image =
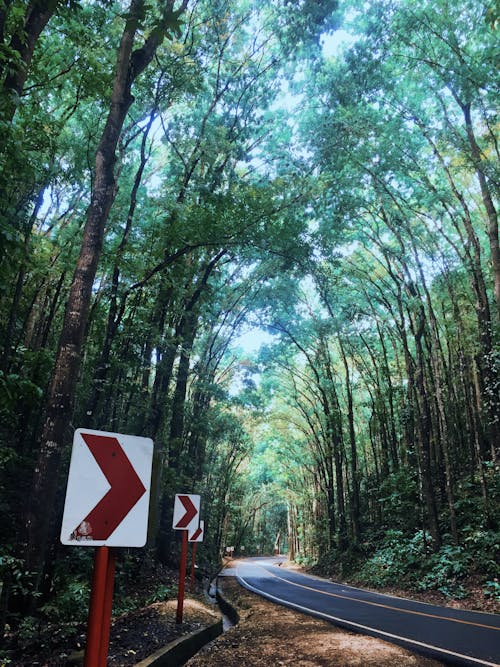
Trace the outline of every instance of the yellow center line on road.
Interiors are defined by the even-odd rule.
[[[498,631],[500,628],[485,624],[433,614],[411,610],[376,602],[361,599],[336,593],[325,591],[309,586],[288,580],[268,570],[264,566],[253,563],[251,564],[262,569],[269,574],[277,579],[298,587],[332,597],[353,601],[377,607],[379,607],[404,613],[416,615],[468,625]]]

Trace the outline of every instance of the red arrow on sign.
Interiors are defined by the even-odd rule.
[[[120,524],[130,511],[144,494],[146,490],[117,439],[113,437],[87,433],[80,433],[111,487],[100,501],[82,521],[73,533],[75,537],[84,537],[94,540],[106,540]]]
[[[194,505],[189,496],[190,495],[182,495],[178,494],[178,498],[184,507],[186,511],[184,515],[178,520],[174,527],[176,529],[186,529],[194,518],[195,518],[198,512],[198,508]]]
[[[201,535],[203,534],[203,528],[199,527],[198,527],[192,535],[190,536],[188,541],[192,542],[196,542],[200,536]]]

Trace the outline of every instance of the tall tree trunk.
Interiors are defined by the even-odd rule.
[[[387,391],[389,407],[388,425],[389,431],[388,436],[392,470],[395,471],[399,469],[398,440],[396,432],[394,401],[394,388],[388,361],[387,349],[384,338],[384,333],[381,329],[380,323],[377,321],[376,325],[384,360],[383,371],[385,378],[385,383],[387,386]]]
[[[325,346],[325,370],[329,385],[329,396],[327,396],[328,406],[328,411],[326,415],[328,439],[333,451],[333,457],[335,468],[335,479],[336,501],[338,533],[338,547],[340,551],[345,548],[347,540],[347,528],[345,508],[344,474],[343,467],[343,449],[342,416],[334,381],[332,370],[331,360]]]
[[[181,459],[185,419],[185,407],[191,354],[196,334],[196,314],[192,311],[185,314],[179,361],[177,371],[176,383],[174,393],[172,400],[172,406],[169,437],[168,460],[168,465],[171,470],[175,471],[179,471],[183,468]]]
[[[360,539],[360,474],[358,460],[354,422],[353,395],[351,384],[351,376],[347,357],[341,340],[339,335],[338,340],[345,371],[345,378],[347,399],[348,413],[349,440],[350,444],[352,489],[351,498],[351,516],[353,541],[356,545]]]
[[[439,549],[441,542],[436,501],[433,483],[432,472],[431,443],[431,415],[427,390],[425,384],[425,368],[422,341],[425,324],[425,316],[423,306],[421,305],[416,324],[415,341],[417,356],[416,389],[418,393],[417,400],[420,405],[418,422],[419,434],[420,454],[419,458],[422,490],[427,513],[427,519],[430,532],[433,542],[432,546],[435,551]]]
[[[93,381],[93,387],[86,415],[90,417],[89,422],[96,428],[96,409],[104,393],[110,362],[110,356],[114,338],[119,326],[125,310],[125,297],[119,310],[118,307],[118,295],[121,265],[122,258],[128,243],[137,204],[137,198],[148,156],[146,152],[146,143],[149,132],[156,115],[153,110],[143,131],[141,145],[141,155],[140,162],[135,175],[130,197],[129,209],[121,240],[116,252],[112,276],[111,293],[105,336]]]
[[[220,259],[226,254],[227,250],[223,250],[218,253],[205,265],[203,273],[195,290],[186,304],[176,333],[175,340],[181,347],[176,383],[172,404],[170,428],[168,443],[168,470],[178,475],[182,472],[181,459],[182,447],[184,432],[184,420],[191,351],[195,338],[197,326],[197,305],[207,285],[210,276]],[[158,554],[161,562],[168,562],[170,558],[171,516],[172,509],[170,500],[172,489],[164,489],[160,505],[158,545]],[[155,476],[155,486],[160,492],[162,485],[160,470]]]
[[[436,399],[437,415],[437,421],[440,427],[440,443],[444,461],[445,471],[445,489],[448,506],[451,532],[454,542],[458,545],[458,532],[455,508],[454,478],[450,454],[448,424],[443,394],[443,369],[445,365],[445,361],[440,342],[437,319],[434,310],[429,290],[427,286],[425,275],[414,238],[412,237],[412,246],[415,259],[418,269],[422,286],[425,294],[429,315],[431,339],[429,347],[431,352],[432,370],[434,381],[434,394]]]

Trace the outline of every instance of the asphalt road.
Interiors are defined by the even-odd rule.
[[[381,638],[440,661],[456,665],[500,667],[500,615],[453,609],[375,593],[288,570],[277,565],[281,559],[273,558],[249,558],[237,561],[236,567],[226,573],[235,575],[244,587],[272,601],[324,619],[342,627]]]

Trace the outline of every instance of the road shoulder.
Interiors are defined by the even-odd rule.
[[[310,667],[319,666],[386,667],[437,667],[444,664],[414,654],[388,642],[339,629],[329,623],[272,603],[242,588],[233,577],[222,577],[220,583],[223,595],[237,608],[240,616],[240,623],[208,645],[186,663],[190,667],[269,667],[269,665]]]

